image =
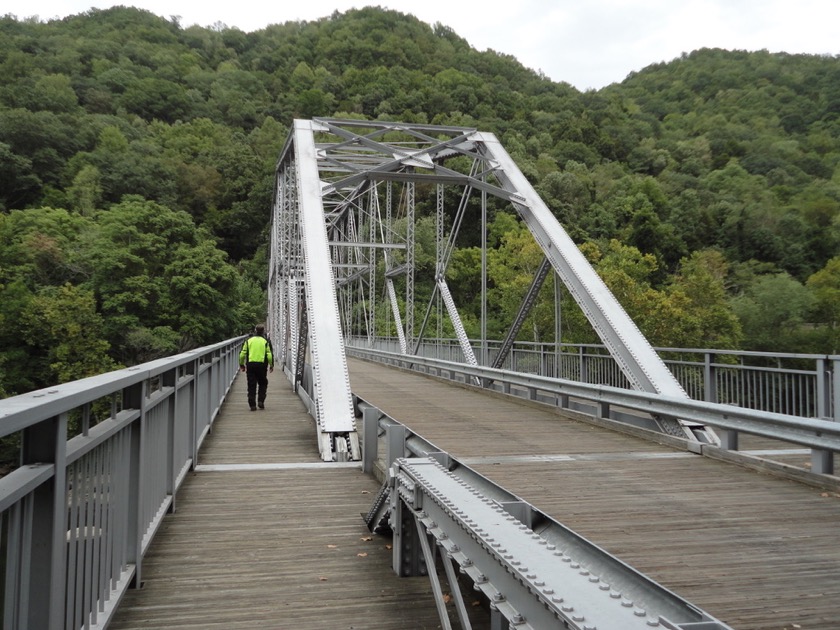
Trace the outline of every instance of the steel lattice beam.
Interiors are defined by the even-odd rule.
[[[585,539],[558,525],[563,535],[554,543],[535,531],[528,521],[529,506],[523,503],[503,504],[491,499],[439,463],[434,457],[398,459],[392,464],[389,480],[391,524],[394,534],[392,569],[399,575],[435,575],[430,563],[433,558],[423,540],[431,537],[442,549],[443,563],[455,562],[489,601],[499,627],[530,628],[536,630],[562,629],[585,630],[682,629],[727,630],[728,626],[696,608]],[[441,594],[439,581],[431,580],[436,596]],[[447,620],[443,611],[440,619],[445,625]]]
[[[289,208],[273,252],[276,269],[297,266],[307,297],[310,324],[322,327],[311,331],[310,348],[316,381],[328,365],[344,363],[336,357],[323,361],[318,355],[323,348],[342,348],[342,335],[370,339],[376,326],[376,312],[358,313],[377,303],[392,315],[401,353],[414,353],[432,312],[437,314],[438,331],[444,315],[451,321],[468,362],[476,360],[458,313],[455,296],[448,295],[445,278],[446,268],[470,193],[480,193],[483,213],[488,195],[511,205],[525,222],[547,259],[635,389],[669,396],[687,397],[682,388],[495,137],[471,128],[441,127],[390,122],[319,119],[313,121],[297,121],[278,165],[278,181],[288,182],[277,197],[287,200],[293,190],[294,201],[284,201]],[[436,208],[434,276],[428,284],[416,285],[419,225],[414,206]],[[671,418],[657,418],[662,431],[695,439],[715,439],[713,431]],[[443,239],[444,189],[450,187],[461,191],[449,239]],[[415,326],[415,300],[431,286],[431,300],[443,300],[446,310],[429,302],[423,324]],[[338,401],[317,400],[328,418],[344,407],[350,391]],[[342,292],[343,318],[336,307],[335,290],[360,292],[357,298]],[[342,364],[329,388],[345,383]],[[383,287],[388,299],[361,293]],[[277,321],[282,323],[287,309],[271,307]],[[328,261],[340,262],[336,279]],[[483,307],[481,326],[485,331],[487,315]],[[378,216],[380,202],[385,206],[385,218]],[[392,185],[399,188],[398,197],[392,197]],[[420,199],[421,193],[429,193],[433,200]],[[400,303],[399,287],[403,288],[404,303]],[[283,286],[274,276],[273,287]],[[482,279],[482,303],[486,293]]]
[[[278,181],[288,181],[288,175],[293,173],[296,195],[293,199],[278,195],[283,201],[279,210],[281,221],[297,220],[297,224],[287,233],[288,242],[272,253],[270,274],[288,272],[289,258],[282,255],[283,251],[299,250],[302,267],[305,316],[300,330],[306,337],[307,344],[297,343],[297,351],[288,354],[295,363],[293,369],[295,386],[306,380],[303,367],[308,357],[311,367],[311,379],[299,393],[311,401],[310,409],[317,422],[319,449],[324,460],[342,459],[348,456],[353,459],[360,459],[358,437],[356,430],[333,272],[317,163],[314,135],[318,126],[308,121],[295,121],[294,127],[278,166]],[[287,330],[272,330],[273,338],[284,341],[295,332],[295,326],[289,325]],[[297,290],[295,279],[291,274],[288,288],[293,292]],[[297,312],[289,316],[297,319]]]

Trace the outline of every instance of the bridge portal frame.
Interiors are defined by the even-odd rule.
[[[486,234],[487,201],[490,196],[510,204],[531,232],[554,271],[567,288],[634,389],[687,399],[686,393],[493,134],[470,128],[391,122],[317,118],[311,121],[296,120],[277,165],[270,271],[269,328],[292,381],[318,422],[320,451],[324,460],[358,458],[358,443],[343,341],[357,334],[377,335],[375,304],[388,304],[404,354],[415,354],[433,309],[432,302],[437,299],[438,326],[443,315],[440,300],[459,340],[466,364],[478,363],[446,280],[446,270],[471,194],[480,193],[482,234]],[[434,286],[423,323],[416,327],[416,207],[420,190],[432,190],[429,206],[436,213]],[[712,429],[674,418],[662,417],[655,420],[663,432],[697,441],[718,442]],[[461,194],[457,211],[453,213],[448,239],[444,239],[445,187],[453,187]],[[486,256],[482,250],[482,331],[486,331]],[[527,295],[517,320],[525,316],[534,296]],[[373,291],[384,285],[389,299],[381,301]],[[398,280],[406,286],[401,304],[395,286]],[[306,337],[298,343],[296,331],[307,324]],[[396,196],[391,189],[395,184],[403,186]],[[482,361],[488,361],[486,348],[482,348]]]

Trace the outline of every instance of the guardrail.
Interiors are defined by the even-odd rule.
[[[539,400],[563,408],[572,408],[572,398],[590,402],[596,418],[612,419],[612,407],[640,412],[649,416],[675,417],[714,427],[720,435],[722,450],[738,450],[738,433],[751,434],[809,447],[811,451],[812,472],[819,474],[833,474],[834,454],[840,451],[840,423],[830,421],[755,410],[734,406],[636,391],[482,367],[447,361],[353,347],[348,347],[348,355],[422,372],[468,384],[479,383],[491,383],[505,393],[517,393],[531,400]]]
[[[694,399],[790,415],[840,421],[840,356],[710,349],[654,348],[689,396]],[[567,344],[516,342],[502,366],[504,370],[629,389],[629,384],[615,361],[604,346],[595,344]],[[457,339],[428,339],[419,344],[416,354],[423,357],[443,359],[458,363],[464,362],[460,345]],[[387,338],[377,338],[372,343],[365,337],[353,337],[346,342],[350,346],[400,353],[398,341]],[[471,340],[473,349],[481,364],[491,365],[502,342],[488,340],[486,353],[482,352],[481,342]]]
[[[4,629],[105,628],[127,587],[142,584],[142,559],[165,514],[175,510],[175,493],[196,460],[199,447],[206,436],[237,373],[241,337],[172,357],[6,399],[0,401],[0,437],[21,436],[21,465],[0,480],[0,557],[3,580],[2,616]]]

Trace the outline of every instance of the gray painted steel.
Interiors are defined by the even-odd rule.
[[[568,407],[571,398],[594,403],[595,414],[609,420],[612,406],[657,416],[663,415],[684,418],[736,434],[740,432],[806,446],[814,450],[815,473],[833,474],[834,455],[840,451],[840,423],[832,421],[760,411],[720,404],[590,384],[480,367],[422,357],[406,357],[398,354],[355,348],[347,348],[352,356],[433,374],[446,375],[453,380],[468,383],[476,379],[495,382],[508,394],[514,387],[533,400],[537,400],[537,393],[545,393],[553,406]],[[729,442],[724,441],[720,448],[725,448]]]
[[[421,340],[415,338],[415,206],[420,189],[434,191],[438,216],[444,213],[444,185],[460,189],[462,204],[472,191],[481,192],[484,213],[487,193],[511,203],[527,225],[545,255],[568,288],[634,388],[675,397],[686,397],[685,392],[495,137],[472,129],[371,121],[317,119],[313,122],[295,121],[295,140],[287,146],[286,155],[295,145],[301,207],[310,206],[301,219],[311,233],[316,215],[331,228],[331,239],[318,248],[319,254],[326,254],[327,244],[346,240],[374,250],[370,235],[380,233],[383,247],[404,240],[405,311],[397,333],[406,339],[406,352]],[[405,237],[369,228],[382,220],[373,210],[365,211],[364,196],[376,195],[379,182],[403,184],[397,210],[404,211]],[[338,278],[340,290],[348,292],[343,324],[345,337],[357,334],[352,305],[354,301],[362,309],[375,300],[364,292],[374,288],[375,251],[357,264],[367,263],[371,279],[363,281],[364,271]],[[475,354],[460,326],[461,318],[445,286],[447,256],[443,251],[442,221],[437,218],[435,288],[432,298],[443,300],[468,364],[475,361]],[[655,419],[662,431],[696,440],[693,423],[666,417]],[[307,284],[324,279],[333,291],[334,280],[329,269],[316,273],[307,266],[321,262],[305,255]],[[334,250],[346,250],[349,245],[333,246],[332,260],[344,264],[351,262]],[[337,308],[320,310],[323,315],[337,322],[341,316]],[[319,132],[318,143],[304,146],[303,128],[307,130],[306,143],[311,143],[312,130]],[[396,304],[393,288],[393,273],[387,275],[392,304]],[[710,442],[717,439],[710,430],[701,435]],[[301,229],[301,239],[308,248],[307,237]],[[385,268],[393,272],[394,266],[388,261]],[[335,270],[350,273],[350,267]],[[486,325],[483,308],[482,331]],[[339,229],[345,223],[353,229]],[[454,243],[446,242],[448,252]]]
[[[496,175],[502,182],[502,187],[519,198],[514,204],[539,243],[545,254],[603,341],[637,389],[674,396],[686,396],[682,388],[571,239],[492,133],[475,134],[480,141],[479,151],[486,154],[489,159],[498,163]]]
[[[272,253],[268,278],[285,277],[286,295],[272,294],[273,303],[268,307],[271,314],[283,309],[279,304],[296,305],[302,297],[296,278],[298,270],[291,268],[282,251],[298,251],[304,280],[302,288],[307,317],[293,311],[272,321],[271,334],[282,355],[296,361],[294,386],[300,387],[299,379],[304,381],[299,393],[308,402],[318,425],[318,443],[322,458],[326,461],[360,458],[359,443],[355,425],[333,269],[317,164],[318,160],[314,136],[321,126],[309,121],[297,120],[278,165],[277,184],[281,191],[275,198],[275,221],[287,226],[284,235],[286,241]],[[307,341],[290,353],[286,350],[299,326]],[[311,362],[311,379],[301,379],[302,367],[308,358]],[[294,181],[293,194],[281,192]]]
[[[242,337],[176,356],[10,398],[0,400],[0,437],[23,431],[21,466],[0,479],[0,509],[7,553],[4,559],[3,625],[4,629],[105,627],[130,583],[141,584],[143,558],[166,513],[174,508],[176,490],[185,478],[238,370],[238,358]],[[67,439],[69,418],[81,418],[77,434]]]
[[[397,459],[390,469],[392,523],[395,527],[394,570],[403,575],[407,566],[421,566],[407,557],[413,545],[400,544],[413,533],[405,529],[412,515],[420,531],[420,541],[429,536],[445,551],[444,562],[454,561],[491,603],[491,608],[504,618],[511,627],[547,630],[551,628],[596,629],[702,628],[709,630],[729,628],[627,566],[599,548],[576,536],[574,544],[554,544],[533,530],[524,519],[513,514],[526,515],[530,506],[506,506],[489,498],[462,478],[450,472],[433,457],[421,459]],[[421,573],[435,574],[428,569],[430,556],[423,545],[425,562]],[[433,590],[440,592],[440,583],[432,579]]]

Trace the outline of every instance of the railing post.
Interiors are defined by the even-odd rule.
[[[811,454],[811,471],[814,473],[832,475],[834,474],[834,453],[830,451],[812,449]]]
[[[142,381],[123,390],[122,410],[136,409],[140,411],[140,417],[130,425],[129,499],[126,539],[126,561],[135,565],[133,588],[139,588],[143,585],[141,577],[143,526],[144,489],[142,464],[143,460],[145,412],[146,381]]]
[[[191,376],[190,405],[190,445],[193,470],[198,464],[199,441],[203,431],[203,427],[199,427],[198,422],[199,374],[198,363],[199,359],[195,359],[184,366],[185,372],[185,376]]]
[[[610,419],[610,404],[607,402],[601,401],[596,402],[597,413],[597,417],[601,419]]]
[[[833,359],[830,368],[826,359],[817,359],[817,414],[820,419],[840,420],[840,414],[838,400],[840,400],[840,376],[837,371],[840,366],[840,359]],[[825,450],[811,449],[811,471],[820,474],[834,475],[834,452]]]
[[[406,428],[402,425],[388,425],[386,428],[386,436],[387,450],[385,464],[389,469],[395,460],[405,456]]]
[[[832,358],[832,390],[833,394],[832,399],[832,411],[831,416],[834,421],[840,422],[840,357]]]
[[[829,414],[831,385],[831,376],[827,369],[826,360],[822,358],[816,360],[816,417],[822,419],[828,418]]]
[[[720,441],[720,448],[727,450],[737,451],[739,448],[739,431],[718,428],[717,431]]]
[[[716,371],[713,362],[713,354],[706,351],[704,361],[704,400],[707,402],[717,402],[717,394]]]
[[[175,510],[176,494],[176,476],[182,462],[176,462],[176,447],[177,437],[176,425],[178,421],[177,414],[177,400],[178,396],[177,379],[177,368],[172,368],[161,375],[161,384],[163,388],[171,387],[173,391],[168,399],[167,410],[167,419],[168,445],[167,464],[166,491],[172,498],[168,511],[172,514]]]
[[[378,421],[381,413],[378,409],[371,407],[365,407],[363,411],[362,424],[363,422],[363,472],[368,474],[372,472],[374,463],[376,460],[378,452]]]
[[[579,360],[580,382],[584,383],[588,383],[588,371],[587,358],[585,354],[585,349],[583,346],[579,346]]]
[[[21,610],[21,617],[28,620],[23,626],[30,628],[62,628],[64,623],[64,608],[66,585],[66,539],[67,533],[66,464],[67,412],[23,430],[21,465],[49,463],[54,465],[54,473],[51,480],[44,483],[33,492],[32,503],[29,583],[22,585],[26,592],[24,601],[29,602],[25,610]]]

